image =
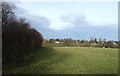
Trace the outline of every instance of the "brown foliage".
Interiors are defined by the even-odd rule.
[[[13,6],[11,6],[11,5],[7,3],[3,3],[2,6],[2,12],[3,10],[2,15],[2,41],[3,45],[2,43],[2,49],[3,53],[2,51],[3,58],[2,56],[3,60],[3,66],[13,65],[14,66],[18,65],[23,62],[24,62],[24,55],[28,54],[29,53],[34,51],[34,49],[38,49],[37,48],[42,46],[43,38],[41,34],[36,30],[33,28],[31,28],[29,23],[26,23],[24,19],[17,20],[15,19],[15,15],[13,11],[12,13]]]

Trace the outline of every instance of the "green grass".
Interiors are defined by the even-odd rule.
[[[118,74],[118,49],[106,48],[100,48],[78,47],[63,47],[45,48],[45,47],[38,50],[34,53],[32,54],[34,58],[34,62],[30,64],[25,65],[11,70],[7,70],[9,71],[5,73],[24,74]]]

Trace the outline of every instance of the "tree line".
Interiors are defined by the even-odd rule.
[[[16,16],[14,12],[12,11],[17,8],[15,6],[13,3],[9,3],[3,2],[2,5],[2,57],[3,69],[7,66],[11,67],[20,65],[21,63],[25,62],[24,56],[29,53],[34,52],[34,50],[42,46],[43,38],[41,34],[42,33],[39,33],[36,29],[32,28],[31,27],[30,23],[25,20],[24,18],[20,19],[16,19]]]
[[[83,40],[85,39],[79,40],[75,40],[71,38],[66,38],[62,39],[56,38],[57,39],[52,38],[50,39],[44,40],[43,42],[43,46],[52,47],[94,47],[109,48],[119,48],[119,46],[120,42],[118,41],[114,41],[112,40],[106,41],[106,39],[98,38],[93,38],[88,41],[89,40]]]

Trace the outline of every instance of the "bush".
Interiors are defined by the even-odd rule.
[[[3,66],[7,66],[10,67],[17,66],[23,62],[24,60],[24,55],[25,55],[32,52],[39,47],[41,47],[42,46],[43,38],[41,34],[36,30],[30,27],[30,24],[25,21],[24,19],[16,20],[14,13],[12,10],[12,5],[11,5],[7,3],[3,3],[2,6],[2,51],[3,51],[2,53],[3,57],[2,57],[3,62]]]

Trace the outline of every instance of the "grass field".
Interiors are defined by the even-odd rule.
[[[108,48],[92,48],[86,47],[63,47],[45,48],[45,47],[36,51],[36,53],[32,54],[34,58],[34,62],[30,64],[22,66],[18,68],[13,69],[8,71],[8,73],[26,74],[118,74],[118,49]]]

